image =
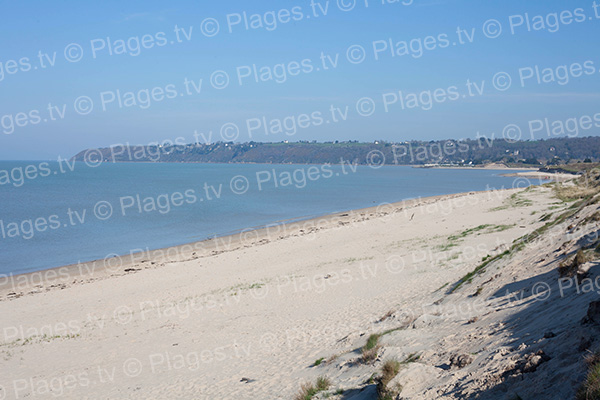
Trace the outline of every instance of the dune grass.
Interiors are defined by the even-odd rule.
[[[515,240],[509,249],[495,256],[486,256],[482,261],[475,269],[464,276],[448,291],[449,294],[455,291],[465,283],[471,283],[473,279],[476,275],[484,273],[487,266],[493,262],[501,259],[506,256],[517,252],[525,248],[528,243],[532,243],[540,237],[552,227],[561,223],[581,211],[585,206],[589,205],[596,193],[600,192],[599,186],[596,186],[594,194],[589,194],[585,197],[577,201],[563,213],[559,215],[552,220],[548,221],[542,226],[527,234]]]
[[[490,211],[499,211],[511,208],[525,207],[533,205],[532,201],[523,197],[522,197],[521,193],[513,193],[509,198],[504,201],[503,205],[491,209]]]
[[[398,396],[402,390],[402,386],[398,384],[392,387],[388,387],[389,383],[396,377],[399,372],[401,367],[401,363],[395,359],[391,359],[386,361],[382,366],[381,371],[381,375],[377,379],[377,388],[378,396],[380,400],[390,400]]]
[[[600,352],[589,355],[586,359],[586,363],[588,366],[588,373],[585,380],[578,391],[577,396],[577,400],[595,400],[600,399]]]
[[[377,383],[378,400],[392,400],[398,398],[403,389],[402,385],[398,383],[390,386],[390,384],[394,378],[398,375],[402,366],[416,361],[420,358],[416,353],[411,353],[405,360],[401,362],[396,359],[392,359],[385,361],[381,368],[381,372],[378,378],[376,379]]]
[[[379,342],[380,334],[371,334],[367,340],[366,344],[361,348],[361,361],[366,364],[374,361],[377,357],[380,347]]]
[[[328,389],[331,385],[331,381],[326,377],[322,376],[318,377],[315,384],[307,383],[302,384],[299,393],[295,396],[294,400],[311,400],[315,395]]]
[[[506,255],[510,254],[510,250],[507,250],[495,256],[486,256],[483,260],[483,262],[472,271],[468,273],[460,279],[454,287],[450,289],[448,293],[452,293],[462,286],[465,283],[471,283],[473,279],[476,275],[484,273],[486,267],[491,263],[498,260],[502,259]]]
[[[325,358],[323,357],[322,357],[318,359],[314,362],[313,366],[318,366],[324,362]]]

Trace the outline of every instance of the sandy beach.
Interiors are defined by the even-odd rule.
[[[526,172],[521,172],[502,174],[502,176],[511,177],[518,177],[528,179],[540,180],[559,181],[567,181],[573,179],[577,177],[577,175],[570,174],[564,173],[550,173],[538,171],[528,171]]]
[[[567,181],[576,178],[577,175],[565,173],[551,173],[539,171],[539,168],[518,168],[508,167],[503,164],[489,164],[484,166],[451,166],[434,166],[430,167],[418,166],[413,166],[413,168],[425,168],[446,169],[453,170],[451,169],[466,170],[488,170],[511,171],[516,171],[514,172],[507,172],[500,174],[502,176],[528,179],[530,180],[534,180],[533,184],[538,183],[534,181]]]
[[[489,272],[448,292],[486,257],[504,253],[518,238],[545,225],[544,216],[567,210],[570,204],[558,201],[551,186],[531,188],[468,193],[413,200],[241,233],[204,242],[6,278],[0,288],[1,345],[0,398],[14,398],[207,399],[292,399],[302,383],[327,375],[331,382],[330,399],[374,399],[376,387],[369,379],[390,356],[401,360],[418,353],[418,361],[406,365],[397,377],[403,386],[403,399],[464,398],[493,386],[494,377],[517,362],[514,356],[537,350],[546,330],[558,337],[570,320],[583,317],[592,294],[579,296],[570,315],[557,306],[548,315],[527,314],[532,293],[513,299],[514,292],[529,291],[532,277],[551,273],[556,267],[545,253],[565,235],[552,236],[554,241],[530,246]],[[360,362],[360,349],[370,334],[394,330],[381,338],[382,348],[371,363]],[[573,380],[581,377],[570,366],[542,378]],[[525,333],[511,330],[515,316],[529,320]],[[449,360],[466,353],[470,361],[457,370]],[[552,358],[567,364],[568,356]],[[478,380],[485,376],[487,385]]]
[[[600,400],[600,60],[596,60],[600,34],[600,2],[400,0],[229,1],[153,2],[4,2],[2,23],[6,38],[0,42],[0,132],[0,400]]]
[[[449,166],[451,165],[413,165],[413,168],[424,168],[447,169],[470,170],[506,170],[525,171],[538,171],[540,168],[528,167],[524,167],[520,168],[514,167],[510,167],[504,164],[500,163],[487,163],[489,164],[475,165],[462,165],[464,166],[455,165]]]

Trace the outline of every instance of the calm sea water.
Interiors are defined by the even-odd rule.
[[[133,249],[153,249],[192,242],[242,229],[264,225],[284,220],[305,218],[412,198],[513,186],[514,178],[500,177],[501,171],[421,169],[388,166],[380,168],[341,166],[209,164],[107,164],[92,168],[80,162],[72,166],[50,162],[46,164],[27,162],[0,162],[0,171],[11,171],[10,183],[6,181],[8,175],[0,175],[0,274],[20,273],[103,258],[110,254],[127,254]],[[36,164],[37,178],[30,166],[28,177],[19,175],[30,164]]]

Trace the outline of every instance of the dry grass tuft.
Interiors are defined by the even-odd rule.
[[[390,310],[383,316],[378,320],[378,322],[382,322],[393,316],[394,312],[393,310]]]
[[[577,400],[595,400],[600,399],[600,352],[587,356],[585,361],[588,366],[588,374],[585,381],[584,381],[577,394]]]
[[[376,346],[370,349],[365,349],[364,346],[361,352],[361,362],[365,364],[368,364],[374,362],[377,358],[379,351],[381,347],[380,345],[376,345]]]
[[[565,184],[557,184],[555,187],[556,196],[563,202],[569,202],[577,200],[589,198],[590,199],[600,192],[600,169],[593,169],[589,171],[575,181],[575,185]]]
[[[555,187],[557,197],[564,202],[570,202],[590,197],[598,193],[598,187],[582,186],[578,185],[574,186],[569,186],[561,185]]]
[[[571,277],[575,276],[578,272],[580,266],[588,261],[588,258],[582,249],[579,249],[573,259],[569,261],[565,261],[560,264],[558,269],[560,277]]]
[[[379,342],[380,334],[371,334],[367,340],[366,344],[362,347],[361,352],[361,361],[366,364],[375,361],[379,352],[380,348]]]
[[[299,393],[295,396],[294,400],[311,400],[314,396],[320,392],[327,390],[331,385],[331,381],[326,377],[322,376],[317,379],[316,384],[306,383],[302,384]]]
[[[585,223],[592,222],[600,222],[600,211],[596,211],[596,212],[588,217],[584,220]]]
[[[398,384],[389,387],[389,383],[396,377],[400,370],[401,364],[398,360],[392,359],[394,360],[387,360],[383,365],[381,369],[381,376],[377,378],[377,390],[378,396],[380,400],[390,400],[394,399],[398,397],[402,390],[402,386]]]
[[[398,374],[401,366],[400,362],[396,360],[387,360],[383,365],[381,370],[382,374],[380,380],[381,383],[385,386]]]

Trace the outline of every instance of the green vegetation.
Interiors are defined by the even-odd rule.
[[[600,353],[596,353],[591,355],[586,358],[586,363],[588,366],[588,373],[585,380],[579,390],[577,394],[577,400],[593,400],[600,399]]]
[[[448,237],[448,240],[452,241],[456,241],[476,232],[478,232],[487,228],[491,226],[492,225],[486,224],[482,225],[480,225],[476,227],[468,229],[464,231],[457,235],[452,235]]]
[[[341,158],[357,164],[367,165],[369,152],[376,150],[381,152],[387,165],[427,164],[436,163],[456,165],[479,165],[491,162],[503,163],[510,166],[518,167],[533,166],[540,168],[541,164],[554,165],[545,172],[575,172],[595,165],[588,163],[578,163],[565,166],[563,160],[573,159],[598,161],[600,152],[600,138],[596,137],[581,138],[552,138],[541,141],[522,141],[511,143],[501,140],[494,140],[492,146],[484,139],[478,139],[431,141],[414,141],[398,143],[383,142],[361,143],[353,141],[319,143],[303,141],[288,143],[284,141],[273,143],[250,142],[246,143],[220,142],[205,144],[196,143],[185,145],[163,146],[130,146],[127,150],[117,154],[109,148],[98,149],[102,158],[109,161],[136,162],[156,162],[155,155],[160,155],[159,162],[257,163],[300,164],[339,164]],[[86,149],[75,156],[76,161],[85,161]],[[145,154],[149,156],[132,158],[130,154]],[[516,154],[528,154],[525,158]],[[443,160],[439,158],[439,154],[444,154]],[[450,148],[455,151],[443,151]],[[419,154],[415,161],[414,154]]]
[[[382,374],[381,377],[381,382],[385,385],[387,385],[399,372],[401,364],[398,360],[393,359],[391,360],[387,360],[383,365],[381,369]]]
[[[400,327],[389,329],[385,331],[380,334],[380,337],[382,337],[391,333],[405,329],[404,325],[403,327]]]
[[[554,187],[556,197],[564,202],[571,202],[579,200],[589,200],[597,194],[600,190],[600,169],[594,168],[588,171],[582,176],[575,181],[575,184],[571,184],[557,183]]]
[[[376,379],[378,396],[379,400],[392,400],[398,398],[403,388],[399,383],[390,387],[390,383],[398,374],[402,366],[415,362],[420,358],[416,353],[411,353],[402,363],[395,359],[387,360],[382,366],[380,376]]]
[[[238,295],[238,291],[242,292],[252,290],[259,289],[265,286],[265,283],[254,283],[252,284],[239,284],[230,288],[229,290],[231,296],[234,296]]]
[[[361,348],[361,361],[366,364],[374,361],[377,357],[379,350],[380,350],[379,339],[381,336],[381,334],[373,334],[368,337],[366,344]]]
[[[509,225],[499,225],[484,224],[467,229],[457,234],[451,235],[447,237],[448,242],[441,245],[436,246],[435,249],[442,252],[446,251],[452,248],[457,246],[464,238],[470,235],[477,234],[477,235],[501,232],[505,230],[509,229],[515,226],[515,224]],[[461,253],[457,253],[449,257],[447,261],[450,261],[458,258]]]
[[[573,186],[557,185],[555,189],[556,196],[562,201],[566,203],[576,201],[590,196],[596,193],[596,189],[577,186]]]
[[[521,193],[513,193],[503,204],[502,206],[496,207],[491,209],[490,211],[498,211],[507,209],[512,208],[525,207],[533,205],[532,201],[523,197]]]
[[[412,353],[408,355],[406,359],[401,362],[402,365],[406,365],[417,361],[420,359],[420,356],[415,353]]]
[[[540,222],[544,222],[550,219],[552,215],[552,213],[547,213],[549,214],[544,214],[539,220]]]
[[[441,245],[435,246],[435,248],[434,249],[438,251],[443,252],[447,251],[452,248],[458,246],[458,244],[456,243],[450,242]]]
[[[496,225],[489,228],[486,232],[487,233],[494,233],[501,232],[507,230],[516,226],[516,224],[512,224],[510,225],[506,224],[502,224],[500,225]]]
[[[323,361],[326,359],[323,357],[318,359],[314,362],[313,366],[318,366],[323,363]]]
[[[597,168],[600,164],[596,163],[591,163],[586,162],[582,163],[575,163],[563,164],[552,167],[548,167],[540,169],[544,172],[557,172],[578,173],[583,173],[589,171],[594,168]]]
[[[524,248],[526,244],[531,242],[539,237],[551,227],[562,222],[579,211],[579,209],[566,212],[557,217],[554,221],[550,221],[541,227],[528,234],[516,239],[510,249],[503,252],[493,257],[489,255],[482,259],[482,263],[473,270],[460,279],[454,287],[448,293],[452,293],[465,283],[471,283],[475,276],[484,272],[486,267],[491,263],[500,259],[514,252],[518,252]],[[581,207],[582,203],[578,205]]]
[[[507,250],[495,256],[484,259],[484,261],[472,271],[467,274],[460,279],[457,283],[448,293],[452,293],[458,289],[462,285],[465,283],[471,283],[474,277],[478,274],[482,274],[487,266],[491,263],[502,258],[511,252]]]
[[[53,335],[42,334],[44,335],[35,335],[28,337],[24,339],[17,339],[11,342],[4,343],[0,343],[0,347],[9,347],[24,346],[30,344],[48,342],[59,339],[74,339],[80,337],[80,334]]]
[[[251,285],[247,288],[250,289],[248,290],[261,288],[265,285],[262,283],[255,283]]]
[[[528,244],[537,239],[552,227],[561,223],[578,213],[586,206],[594,202],[599,198],[596,195],[600,193],[600,170],[593,169],[577,181],[575,186],[556,186],[556,196],[566,198],[579,198],[579,200],[574,202],[566,211],[534,231],[515,240],[509,250],[492,257],[485,257],[480,265],[460,279],[454,287],[448,293],[452,293],[465,283],[470,283],[477,274],[482,274],[490,263],[501,259],[506,256],[521,250]],[[585,261],[583,252],[579,257],[576,256],[572,264],[577,264],[577,266],[569,265],[566,271],[571,271]],[[544,218],[544,221],[550,218]]]
[[[434,293],[439,291],[441,290],[450,284],[449,282],[448,282],[444,284],[440,287],[434,291]]]
[[[343,260],[344,263],[352,263],[360,261],[372,260],[374,258],[372,255],[371,257],[353,258],[348,258]]]
[[[363,349],[370,350],[372,349],[378,345],[378,341],[380,337],[380,335],[378,334],[374,334],[370,335]]]
[[[311,400],[315,395],[328,389],[331,385],[331,381],[326,377],[318,377],[315,384],[308,383],[302,384],[299,392],[294,399],[297,400]]]
[[[377,379],[377,386],[378,398],[381,400],[392,400],[396,398],[400,394],[402,390],[402,386],[398,384],[392,387],[388,387],[389,383],[396,377],[400,370],[401,363],[394,359],[390,360],[387,360],[383,365],[381,369],[381,375]]]

